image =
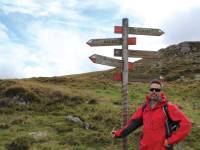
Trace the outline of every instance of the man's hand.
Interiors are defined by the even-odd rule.
[[[112,134],[112,138],[115,138],[115,131],[116,133],[115,128],[113,128],[111,134]]]
[[[164,144],[165,147],[169,147],[170,146],[167,139],[165,139]]]

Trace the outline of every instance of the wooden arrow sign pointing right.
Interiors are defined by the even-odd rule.
[[[109,66],[116,67],[122,67],[123,63],[123,61],[121,60],[108,57],[100,55],[95,54],[89,57],[92,62],[95,63]],[[130,62],[129,62],[128,66],[129,70],[132,70],[134,68],[134,64]]]
[[[107,38],[105,39],[92,39],[87,42],[88,45],[93,46],[111,46],[118,45],[122,45],[122,38]],[[136,37],[130,37],[132,38],[128,38],[128,45],[136,45]]]
[[[165,33],[160,29],[148,28],[133,27],[128,27],[128,34],[144,35],[155,36],[159,36]],[[115,26],[114,28],[114,32],[117,33],[122,33],[122,27],[120,26]]]
[[[155,51],[150,51],[136,50],[128,50],[128,57],[142,58],[147,59],[159,59],[159,52]],[[114,49],[114,56],[122,56],[122,49]]]

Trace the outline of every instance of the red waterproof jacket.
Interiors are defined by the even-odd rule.
[[[173,132],[171,137],[168,138],[168,142],[171,146],[172,145],[179,142],[181,140],[183,140],[190,131],[192,127],[191,123],[187,117],[174,105],[168,102],[168,104],[167,102],[166,97],[163,92],[160,95],[162,99],[156,105],[152,110],[148,102],[150,101],[149,95],[148,97],[147,95],[146,102],[146,106],[144,110],[142,106],[138,108],[136,112],[133,114],[128,122],[124,127],[119,130],[115,132],[115,137],[118,138],[122,138],[126,136],[132,131],[137,128],[142,117],[143,125],[143,136],[141,140],[140,141],[140,150],[166,150],[166,147],[164,146],[164,142],[166,138],[166,132],[165,121],[166,117],[163,111],[163,106],[167,103],[169,116],[174,121],[178,121],[180,126],[177,131]]]

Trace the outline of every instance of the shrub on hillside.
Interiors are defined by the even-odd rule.
[[[23,87],[15,86],[13,86],[8,88],[4,91],[4,95],[8,97],[12,98],[16,101],[18,102],[22,102],[22,101],[26,103],[35,102],[40,102],[40,100],[39,96],[32,92],[28,90]]]
[[[23,137],[19,137],[15,139],[8,144],[5,145],[7,146],[5,146],[7,150],[29,150],[30,146],[33,144],[34,140],[34,139],[30,137],[25,136]]]

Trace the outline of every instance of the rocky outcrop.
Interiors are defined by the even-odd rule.
[[[85,129],[89,129],[89,127],[90,125],[82,120],[78,117],[72,116],[73,115],[69,115],[65,118],[69,121],[72,122],[81,126],[85,128]]]
[[[194,79],[196,74],[199,74],[200,72],[200,42],[184,42],[177,45],[173,45],[159,51],[161,55],[160,64],[160,73],[164,75],[169,80],[174,80],[181,77],[181,76],[188,77],[192,79]]]

